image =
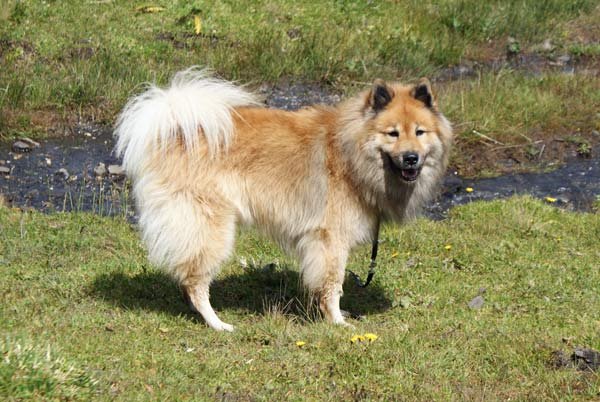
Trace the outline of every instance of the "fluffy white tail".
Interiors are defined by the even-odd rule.
[[[149,150],[163,147],[180,137],[188,150],[192,150],[200,142],[200,134],[204,137],[211,155],[215,155],[219,150],[227,147],[233,135],[233,126],[231,112],[234,107],[258,104],[253,95],[229,82],[214,78],[205,70],[192,68],[176,73],[169,86],[164,89],[151,84],[145,92],[129,100],[117,120],[115,132],[117,138],[116,155],[122,157],[125,170],[132,178],[137,177]]]

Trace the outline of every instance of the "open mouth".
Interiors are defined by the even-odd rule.
[[[411,182],[415,181],[418,177],[420,173],[421,168],[403,168],[397,165],[393,158],[389,155],[386,154],[387,160],[387,164],[393,173],[400,176],[403,180],[407,182]]]
[[[410,168],[406,169],[401,169],[401,175],[404,180],[410,182],[414,181],[418,178],[420,171],[421,170],[413,168]]]

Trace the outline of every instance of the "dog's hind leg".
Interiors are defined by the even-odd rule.
[[[232,331],[234,327],[221,321],[215,313],[209,300],[209,289],[211,282],[218,272],[221,265],[230,255],[234,245],[236,217],[230,205],[216,194],[202,195],[181,192],[175,196],[151,205],[147,204],[146,213],[142,215],[141,222],[145,230],[145,238],[154,261],[162,261],[170,273],[180,285],[192,309],[200,314],[211,328],[222,331]]]
[[[203,225],[205,232],[205,238],[194,258],[180,265],[176,269],[184,295],[193,310],[201,315],[209,327],[219,331],[233,331],[233,326],[221,321],[212,308],[209,298],[209,287],[221,264],[229,257],[234,245],[235,225],[233,216],[227,216],[227,219],[217,219],[218,215],[213,213],[211,219],[206,220]]]
[[[345,267],[348,253],[342,245],[332,239],[326,230],[319,230],[303,238],[299,243],[298,248],[301,259],[301,271],[303,280],[310,292],[319,298],[319,307],[326,320],[334,324],[349,325],[345,321],[339,305],[343,291],[342,287],[344,279]]]
[[[208,326],[218,331],[233,331],[234,327],[232,325],[225,323],[219,319],[212,307],[209,298],[209,289],[211,278],[206,276],[189,276],[181,285],[184,295],[184,296],[191,308],[202,316]]]

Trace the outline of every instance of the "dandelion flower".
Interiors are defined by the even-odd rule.
[[[549,202],[550,203],[554,203],[558,200],[555,198],[547,196],[546,198],[545,196],[545,201]]]
[[[351,339],[349,340],[353,343],[361,342],[365,341],[365,337],[361,335],[353,335]]]
[[[370,333],[365,333],[364,336],[369,342],[372,342],[379,338],[378,337],[376,334]]]
[[[452,249],[452,245],[448,244],[444,246],[445,250],[450,250]]]
[[[394,258],[398,256],[400,254],[398,253],[400,252],[396,251],[391,254],[391,258]]]
[[[300,348],[303,348],[301,347],[305,346],[306,342],[304,341],[296,341],[296,346]]]
[[[465,191],[468,193],[471,193],[475,190],[471,187],[466,187]]]

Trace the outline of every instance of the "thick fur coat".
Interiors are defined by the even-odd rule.
[[[254,225],[299,259],[303,282],[318,299],[321,310],[328,321],[340,324],[345,323],[339,307],[347,257],[353,247],[373,239],[378,219],[402,221],[415,215],[421,206],[433,196],[446,168],[452,140],[452,128],[439,110],[427,80],[408,86],[376,80],[371,88],[334,107],[316,106],[291,112],[265,108],[247,91],[228,82],[216,79],[201,70],[192,69],[177,73],[168,88],[150,86],[144,93],[130,100],[119,117],[116,128],[117,151],[131,180],[140,218],[139,227],[151,261],[165,268],[180,284],[193,309],[201,314],[209,326],[217,330],[233,330],[232,326],[220,321],[209,303],[209,285],[233,250],[237,225]]]

